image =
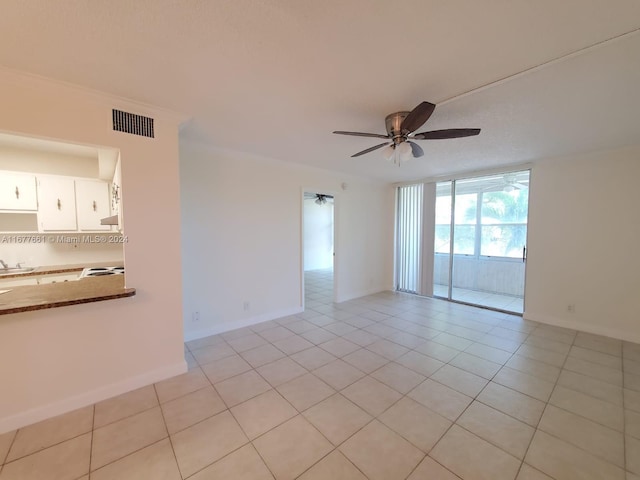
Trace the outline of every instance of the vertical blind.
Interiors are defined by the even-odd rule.
[[[396,239],[396,290],[414,293],[420,293],[421,263],[422,220],[423,192],[423,184],[417,184],[398,187],[397,192]]]

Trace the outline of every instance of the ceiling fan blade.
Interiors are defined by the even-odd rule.
[[[351,156],[353,159],[353,157],[357,157],[365,154],[383,147],[387,145],[390,145],[390,142],[386,142],[369,148],[359,152]]]
[[[337,134],[344,135],[357,136],[366,137],[379,138],[383,138],[387,139],[390,137],[387,135],[368,133],[357,132],[341,131],[335,131],[332,133]]]
[[[420,157],[424,155],[424,151],[421,146],[414,142],[410,141],[406,142],[411,145],[413,157],[416,158]]]
[[[426,101],[421,103],[410,112],[401,124],[401,131],[405,134],[413,132],[419,128],[429,119],[436,107],[437,106]]]
[[[411,137],[413,139],[424,140],[445,139],[458,138],[478,135],[481,130],[479,129],[447,129],[443,130],[437,130],[419,133],[418,133]]]

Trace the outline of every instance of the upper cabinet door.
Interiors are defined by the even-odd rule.
[[[100,219],[110,216],[110,207],[109,184],[101,181],[83,180],[75,180],[75,186],[78,229],[82,231],[107,231],[112,228],[108,225],[100,225]]]
[[[27,211],[36,211],[38,208],[36,190],[36,179],[34,175],[6,172],[0,172],[0,210]]]
[[[77,231],[75,193],[75,183],[73,178],[52,176],[38,176],[38,188],[39,202],[38,215],[41,231]]]

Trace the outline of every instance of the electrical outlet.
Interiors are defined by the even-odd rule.
[[[243,304],[243,310],[245,311],[249,311],[250,309],[250,303],[249,301],[245,301]]]
[[[575,313],[575,304],[569,304],[567,307],[567,312],[571,313]]]
[[[192,314],[192,322],[199,322],[200,320],[200,312],[198,311],[194,311]]]

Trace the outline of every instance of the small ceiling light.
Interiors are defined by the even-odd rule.
[[[381,152],[383,156],[386,160],[395,164],[399,166],[403,162],[407,161],[414,158],[413,154],[413,150],[410,144],[406,142],[402,141],[402,142],[384,147]]]
[[[392,162],[394,161],[395,151],[394,147],[393,145],[389,145],[384,148],[383,148],[381,152],[383,156],[387,161]]]
[[[407,161],[413,158],[412,149],[410,144],[406,142],[401,142],[397,147],[398,152],[400,161]]]
[[[514,191],[515,189],[516,188],[512,185],[511,185],[508,184],[504,186],[503,191],[507,193],[510,193]]]

